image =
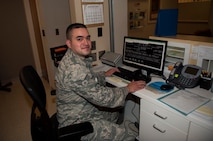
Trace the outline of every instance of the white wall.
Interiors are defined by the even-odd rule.
[[[113,4],[113,15],[114,37],[114,52],[122,54],[123,52],[123,42],[124,36],[126,36],[128,35],[127,24],[127,16],[128,0],[112,0]]]

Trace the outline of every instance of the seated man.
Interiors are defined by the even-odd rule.
[[[139,134],[130,130],[129,127],[122,124],[120,125],[116,124],[118,117],[118,112],[113,112],[106,109],[114,108],[124,106],[126,96],[130,93],[134,92],[145,87],[146,83],[143,81],[133,81],[126,86],[127,87],[115,88],[107,87],[105,84],[105,77],[112,75],[116,71],[120,71],[116,68],[113,68],[105,72],[94,73],[91,68],[92,68],[92,59],[88,56],[91,52],[91,43],[90,36],[87,29],[85,25],[78,23],[69,25],[66,32],[66,42],[68,49],[66,53],[60,62],[58,68],[56,75],[56,82],[57,112],[57,116],[59,123],[59,128],[69,125],[83,122],[88,121],[92,123],[94,130],[94,132],[83,137],[82,136],[82,140],[97,141],[105,140],[112,141],[128,141],[135,140],[135,137]]]

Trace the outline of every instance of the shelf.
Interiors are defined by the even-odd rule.
[[[179,62],[177,61],[183,62],[184,58],[185,49],[184,48],[174,47],[168,46],[167,48],[166,61],[165,66],[173,65],[174,63]]]
[[[170,57],[166,57],[166,62],[174,63],[179,62],[177,61],[183,62],[184,59],[174,58]]]

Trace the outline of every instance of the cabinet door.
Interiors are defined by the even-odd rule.
[[[213,130],[210,130],[204,127],[202,127],[192,122],[190,126],[188,138],[188,141],[213,141]]]
[[[50,48],[65,45],[65,41],[66,39],[65,34],[67,26],[71,23],[70,14],[69,4],[69,0],[61,0],[63,1],[55,0],[36,0],[37,8],[38,12],[39,24],[42,35],[41,34],[42,39],[44,54],[47,67],[48,79],[49,83],[52,88],[55,88],[55,79],[54,81],[55,69],[54,64],[52,58],[51,60]]]
[[[166,123],[162,122],[150,114],[142,110],[140,120],[140,131],[139,135],[141,140],[146,141],[186,141],[187,137],[187,133],[185,133],[178,129]]]

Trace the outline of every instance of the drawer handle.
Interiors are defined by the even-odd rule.
[[[155,110],[154,115],[155,115],[159,117],[164,120],[168,118],[166,117],[164,117],[158,114],[157,113]]]
[[[154,130],[155,129],[162,133],[165,133],[166,131],[167,130],[162,130],[156,127],[155,123],[153,126]]]

